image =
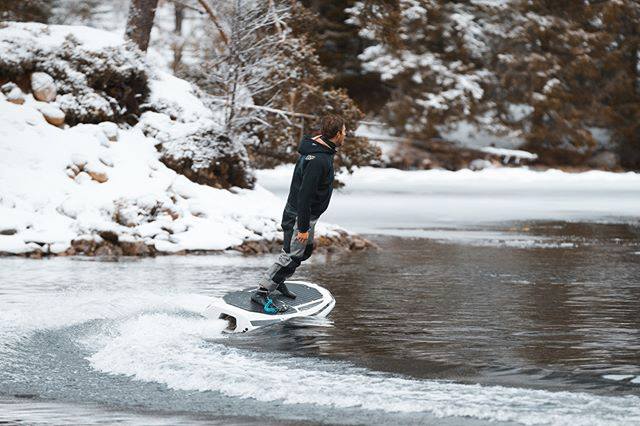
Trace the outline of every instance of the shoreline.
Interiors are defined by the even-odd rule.
[[[131,242],[106,239],[96,235],[100,240],[79,239],[71,241],[70,247],[63,251],[55,253],[50,250],[51,244],[44,244],[41,250],[37,249],[33,251],[22,253],[0,252],[0,257],[18,257],[36,259],[55,257],[81,256],[86,257],[141,257],[203,255],[218,254],[233,251],[246,255],[278,254],[282,248],[283,239],[279,238],[273,239],[249,240],[235,246],[219,250],[191,249],[185,249],[173,252],[161,251],[157,249],[154,244],[147,244],[143,241]],[[368,239],[356,234],[352,234],[338,229],[337,235],[320,235],[316,237],[314,252],[323,254],[328,253],[347,252],[380,249],[377,245]]]

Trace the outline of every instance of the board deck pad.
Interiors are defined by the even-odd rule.
[[[296,299],[291,299],[284,296],[278,291],[274,291],[271,296],[274,301],[279,300],[286,304],[290,308],[285,311],[275,315],[280,315],[290,313],[295,310],[290,307],[297,307],[314,301],[321,302],[323,298],[321,293],[317,289],[301,284],[285,282],[288,289],[297,295]],[[263,313],[263,307],[251,300],[252,294],[256,292],[256,289],[244,289],[246,290],[237,291],[226,294],[222,299],[228,304],[252,312]],[[318,304],[314,303],[304,308],[310,308]]]

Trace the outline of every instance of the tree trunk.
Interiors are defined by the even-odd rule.
[[[174,55],[172,67],[175,74],[181,66],[182,56],[184,45],[184,41],[182,38],[182,26],[184,18],[184,12],[185,8],[183,4],[176,3],[174,6],[175,25],[174,32],[175,36],[175,40],[173,46],[173,51]]]
[[[157,6],[158,0],[131,0],[125,34],[126,38],[131,40],[144,52],[146,52],[149,43],[150,35]]]

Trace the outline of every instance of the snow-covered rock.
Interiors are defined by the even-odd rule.
[[[109,141],[114,142],[118,141],[118,127],[115,123],[111,122],[103,122],[99,123],[99,125],[102,130]]]
[[[0,88],[2,92],[6,97],[9,102],[20,105],[25,102],[23,93],[17,85],[13,81],[5,84]]]
[[[42,113],[46,121],[53,125],[58,126],[63,126],[65,119],[65,113],[58,107],[54,104],[43,103],[37,106],[38,110]]]
[[[34,96],[37,100],[45,102],[50,102],[54,100],[57,94],[57,91],[54,79],[48,74],[43,72],[42,72],[35,72],[31,74],[31,88]]]

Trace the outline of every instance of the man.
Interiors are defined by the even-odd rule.
[[[284,248],[276,261],[269,269],[264,278],[259,284],[258,290],[252,295],[252,300],[262,306],[265,313],[274,314],[285,311],[287,307],[285,303],[271,299],[271,294],[276,290],[288,298],[295,299],[296,295],[287,288],[284,281],[291,277],[301,262],[309,258],[313,250],[314,227],[320,215],[327,209],[332,193],[334,176],[333,159],[337,147],[343,146],[346,132],[345,120],[337,115],[332,114],[321,117],[321,134],[313,137],[304,134],[298,150],[300,156],[295,166],[287,202],[283,213],[282,226],[284,233]]]

